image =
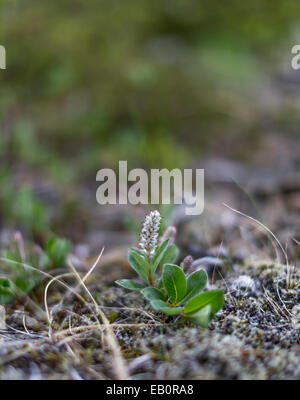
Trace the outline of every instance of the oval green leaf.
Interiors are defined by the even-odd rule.
[[[175,263],[178,257],[179,251],[176,245],[171,245],[170,247],[169,245],[161,261],[160,262],[161,265],[167,264],[171,264]]]
[[[116,282],[118,285],[130,290],[140,291],[145,288],[145,286],[141,284],[136,282],[129,279],[123,279],[121,280],[117,280]]]
[[[184,310],[186,314],[194,313],[208,305],[212,306],[211,307],[211,311],[213,315],[217,313],[222,307],[224,303],[224,295],[223,290],[217,289],[218,290],[214,290],[208,291],[197,296],[193,298],[185,305]]]
[[[207,278],[207,274],[205,270],[194,271],[188,278],[187,281],[187,289],[185,297],[182,301],[187,302],[204,290],[206,286],[208,277]]]
[[[213,317],[213,315],[211,311],[211,307],[212,306],[208,305],[206,306],[195,313],[189,314],[186,316],[184,317],[187,319],[194,323],[194,324],[199,325],[205,328],[207,328],[209,324]]]
[[[163,270],[163,280],[164,286],[168,294],[171,303],[175,304],[179,304],[184,297],[186,293],[187,288],[187,284],[185,275],[182,269],[178,266],[171,264],[165,264]]]
[[[143,256],[138,252],[134,249],[130,249],[129,251],[128,258],[129,262],[132,267],[136,272],[143,280],[145,283],[149,283],[148,281],[149,265]]]
[[[160,300],[164,301],[166,300],[166,296],[158,289],[156,288],[148,287],[142,290],[142,292],[145,298],[151,301],[154,300]]]
[[[152,272],[155,273],[166,252],[167,251],[170,239],[167,239],[160,245],[156,252],[156,254],[153,260],[152,265]]]
[[[181,307],[170,307],[168,304],[161,300],[154,300],[150,302],[150,303],[153,309],[157,311],[161,311],[168,315],[176,315],[180,314],[183,310],[183,308]]]

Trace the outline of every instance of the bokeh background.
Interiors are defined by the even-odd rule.
[[[114,233],[133,228],[143,213],[137,206],[139,216],[136,221],[129,213],[124,217],[114,212],[113,217],[101,212],[95,198],[97,170],[104,167],[116,168],[119,160],[128,160],[129,167],[154,168],[195,167],[206,168],[208,183],[223,184],[227,189],[224,201],[228,199],[228,181],[243,185],[263,198],[279,187],[287,193],[297,188],[296,172],[299,165],[300,72],[291,70],[291,47],[300,41],[300,3],[296,0],[253,0],[249,3],[238,0],[229,0],[225,3],[215,0],[146,1],[142,0],[55,0],[44,2],[33,0],[2,0],[0,4],[0,43],[7,48],[7,69],[0,72],[0,208],[1,241],[5,241],[9,232],[18,229],[41,245],[50,232],[70,238],[73,242],[90,242],[91,237],[99,244],[108,240],[94,235],[106,229]],[[291,199],[297,211],[299,197]],[[286,190],[287,173],[292,184]]]

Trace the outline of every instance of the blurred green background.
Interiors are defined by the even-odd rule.
[[[39,234],[50,229],[63,230],[59,224],[55,224],[47,205],[49,201],[35,192],[39,182],[52,184],[64,192],[65,200],[55,212],[70,220],[80,220],[76,203],[82,186],[91,183],[93,196],[96,170],[103,167],[115,167],[120,159],[128,160],[130,167],[185,167],[210,154],[246,160],[258,145],[266,125],[286,128],[284,134],[289,134],[291,121],[298,124],[298,117],[290,102],[279,111],[268,98],[262,96],[284,63],[290,63],[290,48],[295,42],[300,15],[300,3],[295,0],[253,0],[249,2],[230,0],[223,2],[215,0],[126,0],[54,0],[41,2],[36,0],[1,0],[0,5],[0,43],[7,48],[7,69],[0,72],[0,168],[1,224],[21,225]]]

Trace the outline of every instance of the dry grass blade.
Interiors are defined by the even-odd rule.
[[[51,284],[55,282],[63,283],[63,282],[59,280],[64,277],[70,277],[75,275],[72,273],[65,273],[63,274],[62,274],[52,278],[48,283],[45,288],[44,297],[44,301],[45,309],[49,325],[51,325],[51,319],[48,305],[47,298],[48,291]],[[78,294],[77,294],[75,290],[70,287],[69,286],[69,290],[71,290],[84,304],[85,300]]]
[[[288,319],[288,317],[287,315],[277,303],[273,300],[268,291],[264,288],[264,295],[266,299],[270,304],[274,311],[279,317],[283,317],[286,319]]]
[[[93,265],[82,279],[83,282],[85,282],[92,273],[98,264],[101,258],[104,251],[104,247],[103,247],[99,255]],[[68,298],[68,294],[65,294],[62,299],[61,301],[62,303]],[[78,289],[81,285],[79,282],[76,287],[72,290],[77,291]]]
[[[120,347],[113,331],[108,320],[103,312],[97,303],[82,279],[78,273],[76,269],[72,264],[69,259],[69,265],[72,270],[77,278],[79,282],[85,290],[91,299],[94,304],[97,311],[105,327],[105,339],[107,344],[111,350],[114,361],[116,379],[123,380],[129,379],[129,374],[128,374],[125,362],[122,356]],[[92,268],[95,268],[95,263]],[[101,325],[99,327],[101,330]]]
[[[108,329],[108,325],[104,324],[92,324],[90,325],[84,325],[77,327],[72,327],[72,329],[65,329],[61,331],[55,332],[56,337],[57,336],[63,336],[79,332],[91,331],[94,330],[99,329],[99,326],[104,329]],[[144,327],[155,327],[162,326],[162,324],[146,323],[140,323],[132,324],[130,323],[126,324],[126,323],[122,324],[112,323],[113,324],[109,324],[109,328],[117,329],[122,328],[126,329],[127,328],[131,328],[138,329]]]
[[[64,282],[59,279],[58,277],[54,277],[54,276],[48,273],[30,265],[25,263],[19,262],[14,261],[3,257],[0,257],[0,261],[5,261],[3,262],[10,263],[16,265],[21,265],[25,268],[35,271],[48,278],[51,278],[51,280],[55,280],[67,289],[69,290],[77,296],[80,300],[84,302],[84,298],[83,300],[82,296],[78,295],[74,289]],[[68,272],[68,276],[73,276],[73,274],[69,273]]]
[[[291,270],[290,268],[287,254],[278,238],[275,235],[269,228],[262,223],[256,219],[242,212],[235,209],[224,203],[223,204],[223,205],[232,211],[254,222],[264,229],[275,241],[279,247],[283,254],[285,259],[287,271],[287,286],[289,289],[290,285],[290,278]],[[280,261],[278,258],[278,263],[280,263]],[[275,249],[276,250],[276,254],[277,254],[277,250]]]

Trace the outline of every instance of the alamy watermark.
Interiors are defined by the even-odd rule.
[[[0,45],[0,69],[6,69],[6,50],[4,46]]]
[[[151,169],[150,175],[146,170],[139,168],[128,171],[127,161],[119,161],[119,166],[118,177],[114,170],[107,168],[102,169],[97,172],[96,181],[101,183],[96,192],[96,200],[100,205],[111,204],[130,204],[134,205],[141,204],[150,204],[154,205],[163,204],[186,204],[185,211],[186,215],[201,215],[204,209],[204,169],[185,169],[182,171],[179,169],[174,169],[170,171],[166,168],[162,169]]]
[[[291,65],[294,70],[296,70],[300,69],[300,45],[294,45],[291,50],[291,53],[295,55],[292,59],[291,61]]]

